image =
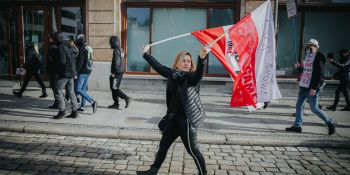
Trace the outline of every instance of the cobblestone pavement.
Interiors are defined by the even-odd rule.
[[[135,170],[143,170],[147,169],[154,159],[155,154],[158,146],[158,141],[127,140],[84,137],[61,136],[55,135],[18,133],[10,132],[0,132],[0,174],[102,174],[136,174]],[[316,174],[314,175],[350,174],[350,150],[325,148],[305,147],[275,147],[228,145],[200,144],[200,149],[203,153],[206,160],[208,174],[223,175],[229,174],[236,175],[272,175],[295,174]],[[181,142],[176,142],[169,151],[167,158],[162,167],[159,174],[170,174],[174,175],[181,174],[196,174],[196,168],[193,160],[186,152]]]

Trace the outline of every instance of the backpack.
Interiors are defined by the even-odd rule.
[[[87,59],[88,57],[87,62],[87,67],[86,67],[88,71],[92,71],[93,69],[93,59],[94,61],[93,53],[94,55],[93,48],[91,46],[87,45],[86,44],[85,48],[87,51]]]

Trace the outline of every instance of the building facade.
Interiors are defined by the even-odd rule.
[[[234,24],[262,3],[261,0],[137,0],[0,0],[0,76],[5,78],[16,79],[16,69],[25,62],[25,46],[28,42],[33,41],[38,43],[42,62],[46,63],[48,46],[48,33],[56,31],[62,31],[67,39],[72,39],[80,30],[86,34],[88,43],[94,48],[96,64],[90,82],[90,89],[104,90],[108,89],[108,79],[112,51],[109,46],[109,37],[113,35],[120,37],[125,51],[126,78],[137,80],[147,79],[147,81],[160,79],[143,59],[140,50],[141,46],[167,38],[201,29]],[[321,45],[320,50],[325,54],[329,52],[335,53],[342,48],[350,48],[348,32],[350,28],[350,0],[298,0],[297,5],[298,10],[295,23],[297,60],[302,57],[304,43],[311,38],[317,39]],[[276,59],[278,74],[278,78],[295,79],[293,65],[295,60],[292,24],[292,19],[287,19],[286,0],[280,0],[278,4],[277,43],[277,55]],[[182,50],[190,51],[194,56],[199,53],[201,45],[193,36],[183,38],[152,47],[151,52],[156,57],[165,65],[170,66],[177,53]],[[214,56],[210,54],[208,60],[208,68],[205,76],[214,81],[230,81],[228,74]],[[329,65],[326,74],[330,78],[334,72],[335,68]],[[41,72],[45,78],[45,71]]]

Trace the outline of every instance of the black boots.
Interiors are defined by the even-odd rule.
[[[108,108],[115,109],[119,109],[119,104],[114,104],[116,103],[113,104],[109,106],[108,107]]]
[[[127,97],[129,98],[125,99],[125,104],[126,102],[125,108],[126,108],[130,105],[131,99],[131,97]]]
[[[334,122],[330,124],[327,124],[328,128],[328,135],[333,135],[335,132],[335,126]]]
[[[302,132],[302,128],[301,127],[291,126],[293,127],[285,128],[286,131],[297,132]]]
[[[22,94],[22,92],[20,91],[13,91],[13,94],[19,98],[21,98]]]
[[[336,106],[332,105],[332,106],[325,107],[329,110],[336,111]]]
[[[46,98],[47,97],[47,93],[45,89],[43,90],[42,91],[42,95],[38,97],[41,98]]]
[[[145,171],[137,171],[137,175],[157,175],[157,174],[159,170],[159,168],[151,167],[149,170]]]
[[[53,119],[60,119],[64,117],[66,113],[65,111],[59,111],[58,114],[53,117]]]

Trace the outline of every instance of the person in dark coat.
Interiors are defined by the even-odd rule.
[[[335,132],[335,123],[333,119],[323,111],[319,108],[318,103],[319,94],[322,86],[324,83],[324,73],[326,58],[322,53],[317,51],[319,47],[318,41],[314,39],[310,39],[306,44],[305,52],[306,52],[305,58],[303,60],[302,65],[297,65],[298,70],[301,74],[299,84],[299,91],[298,98],[296,104],[296,116],[295,120],[294,125],[285,129],[286,131],[297,132],[302,132],[301,124],[303,123],[304,106],[307,99],[312,112],[323,120],[327,124],[328,128],[328,134],[332,136]]]
[[[172,68],[170,68],[160,64],[155,58],[148,53],[149,46],[145,46],[143,57],[151,66],[155,71],[168,80],[166,92],[166,98],[168,110],[167,112],[172,114],[166,119],[165,130],[162,136],[156,158],[150,169],[146,171],[137,171],[137,175],[156,175],[166,157],[168,150],[174,141],[180,136],[183,143],[188,153],[192,156],[194,160],[200,175],[207,175],[205,160],[198,147],[197,140],[197,129],[206,116],[202,106],[199,94],[199,84],[205,72],[205,67],[208,51],[203,47],[198,58],[198,64],[196,69],[193,59],[190,53],[186,51],[183,51],[178,54],[175,60]]]
[[[121,81],[124,73],[124,52],[122,48],[120,46],[120,42],[118,37],[116,36],[111,36],[110,39],[110,45],[113,50],[113,56],[111,64],[111,74],[109,78],[110,86],[110,88],[112,92],[112,96],[114,103],[107,108],[118,109],[119,109],[119,98],[121,98],[125,100],[125,107],[126,109],[129,105],[131,101],[131,97],[127,96],[120,88]]]
[[[338,70],[335,74],[335,79],[341,80],[335,92],[335,99],[332,106],[327,107],[327,109],[335,111],[339,101],[340,95],[342,91],[345,98],[346,103],[346,107],[340,110],[343,111],[350,111],[350,105],[349,96],[347,91],[347,87],[350,81],[350,53],[348,49],[343,49],[338,52],[339,53],[341,58],[340,58],[339,62],[334,60],[332,59],[334,58],[329,58],[330,63],[337,67],[339,69]]]
[[[55,34],[55,42],[58,48],[58,57],[57,72],[58,76],[55,88],[55,94],[54,92],[55,97],[58,101],[58,107],[59,111],[58,114],[53,117],[55,119],[60,119],[64,117],[66,113],[65,110],[65,103],[64,99],[63,90],[67,84],[67,89],[70,96],[71,105],[72,113],[67,117],[74,118],[78,118],[77,107],[77,100],[76,96],[74,92],[74,85],[73,81],[77,78],[76,63],[74,57],[73,49],[70,43],[66,41],[63,41],[63,34],[59,32]]]
[[[58,49],[56,44],[54,41],[54,33],[50,33],[49,36],[49,42],[48,57],[46,66],[46,70],[49,76],[49,78],[50,86],[53,92],[55,91],[54,88],[55,88],[57,71],[56,64],[58,64]],[[55,103],[48,107],[54,109],[58,108],[58,103],[56,99],[55,98],[54,102]]]
[[[39,70],[42,68],[42,64],[41,64],[38,51],[37,44],[33,42],[31,42],[27,45],[26,60],[26,61],[23,68],[26,70],[25,79],[24,77],[24,82],[22,85],[20,90],[19,91],[15,91],[13,92],[17,97],[21,97],[27,86],[32,76],[34,76],[36,80],[40,86],[42,90],[42,95],[38,97],[40,98],[44,98],[47,97],[46,87],[45,86],[39,74]]]

